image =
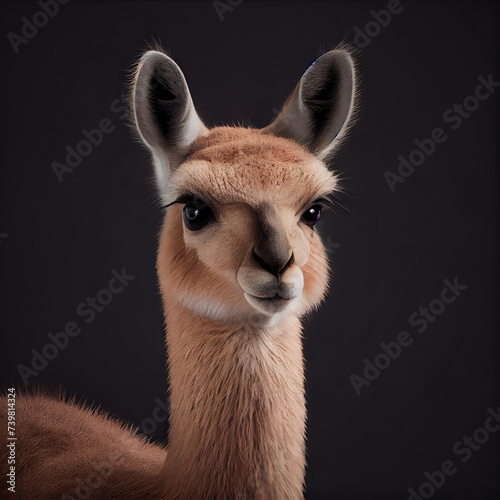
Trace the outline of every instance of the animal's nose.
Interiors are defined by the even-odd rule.
[[[293,254],[291,250],[278,252],[267,249],[264,243],[253,248],[252,253],[255,260],[262,268],[278,278],[293,262]]]

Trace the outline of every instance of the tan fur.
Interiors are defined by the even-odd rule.
[[[185,248],[178,249],[185,231],[179,222],[181,207],[174,207],[168,212],[161,236],[158,257],[158,273],[164,297],[170,374],[172,415],[167,459],[164,470],[167,481],[168,498],[222,498],[299,499],[302,495],[305,460],[305,416],[300,315],[319,303],[326,289],[327,267],[324,249],[317,234],[307,228],[296,235],[295,252],[307,247],[302,264],[305,285],[302,300],[296,314],[284,317],[278,325],[267,327],[238,324],[242,317],[251,319],[252,311],[232,278],[248,253],[258,231],[254,226],[253,209],[263,200],[276,199],[276,204],[295,213],[305,202],[335,185],[333,175],[310,155],[289,141],[265,136],[251,130],[220,128],[213,131],[216,138],[211,143],[211,135],[199,141],[210,146],[194,154],[176,173],[174,183],[224,203],[218,206],[220,221],[229,220],[228,227],[219,227],[216,241],[188,241]],[[211,299],[227,305],[231,313],[224,323],[201,318],[180,307],[185,298],[195,295],[201,300]],[[210,161],[213,152],[218,161]]]
[[[182,163],[172,173],[166,195],[172,202],[179,194],[191,193],[200,197],[212,207],[216,220],[201,231],[191,232],[183,225],[181,204],[175,204],[167,210],[159,242],[157,267],[165,314],[171,409],[169,439],[165,449],[136,437],[130,429],[102,414],[62,400],[41,395],[19,395],[17,401],[18,464],[16,493],[18,498],[78,498],[76,489],[98,471],[99,478],[85,498],[121,498],[298,500],[303,498],[305,459],[305,400],[300,318],[321,302],[328,283],[328,268],[325,250],[317,233],[300,221],[300,215],[317,199],[336,190],[336,178],[321,161],[295,142],[256,130],[236,127],[220,127],[204,132],[194,141]],[[266,297],[271,276],[254,259],[251,252],[264,236],[272,234],[281,249],[293,256],[280,279],[298,293],[281,309],[254,301],[251,296]],[[0,399],[0,420],[6,422],[6,400]],[[2,453],[1,474],[5,478],[6,462]],[[2,424],[0,434],[4,444],[6,426]],[[5,494],[5,479],[0,491]]]
[[[131,430],[103,413],[96,412],[54,397],[50,398],[41,394],[31,395],[21,394],[16,399],[17,446],[16,453],[16,495],[7,492],[5,481],[7,467],[6,458],[2,452],[2,480],[1,493],[14,498],[37,498],[44,499],[61,498],[64,494],[76,499],[78,488],[82,483],[95,483],[91,498],[102,498],[111,493],[113,497],[140,497],[157,475],[165,458],[165,450],[134,435]],[[1,422],[6,422],[6,402],[2,398],[0,413]],[[2,441],[6,442],[5,432],[2,427]]]

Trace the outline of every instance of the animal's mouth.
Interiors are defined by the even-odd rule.
[[[245,293],[245,296],[247,300],[253,307],[267,315],[272,315],[283,310],[293,301],[293,297],[284,297],[279,294],[278,293],[271,297],[260,297]]]
[[[295,310],[302,294],[303,286],[303,276],[299,268],[293,268],[289,270],[287,276],[283,279],[271,278],[270,275],[264,277],[254,274],[250,268],[240,268],[237,275],[237,282],[244,294],[245,299],[253,309],[266,316],[273,316],[286,310],[292,311]]]
[[[291,298],[283,297],[278,294],[276,294],[276,295],[270,298],[264,300],[277,301],[283,300],[287,301],[292,299]]]
[[[254,299],[255,299],[259,301],[270,303],[274,303],[276,304],[289,302],[292,298],[283,297],[281,296],[277,293],[272,297],[266,298],[254,296],[255,295],[249,295]]]

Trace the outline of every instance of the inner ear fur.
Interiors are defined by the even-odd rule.
[[[206,128],[198,116],[185,78],[178,65],[164,53],[157,51],[149,51],[144,54],[139,62],[133,86],[132,97],[134,120],[140,137],[153,154],[156,176],[161,189],[165,188],[172,173],[181,162],[189,147],[197,137],[205,132]]]
[[[264,132],[294,140],[319,158],[324,160],[339,146],[353,120],[356,91],[356,81],[354,61],[350,52],[344,49],[337,49],[324,54],[313,63],[304,74],[279,115],[269,126],[263,129]]]

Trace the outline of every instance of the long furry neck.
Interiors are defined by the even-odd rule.
[[[200,317],[170,302],[166,307],[171,413],[168,451],[164,469],[165,487],[173,498],[257,499],[302,499],[305,458],[305,409],[303,385],[304,381],[300,321],[293,317],[272,328],[264,329],[223,325]]]

